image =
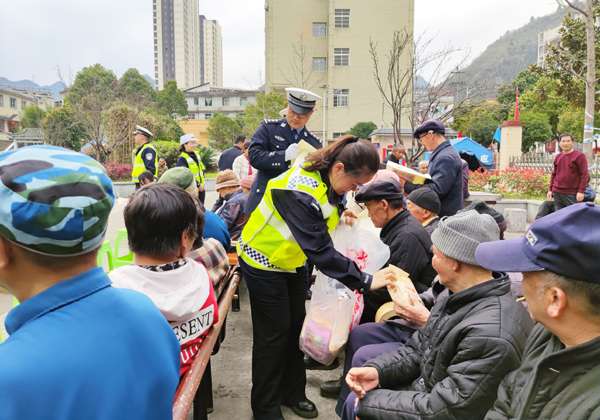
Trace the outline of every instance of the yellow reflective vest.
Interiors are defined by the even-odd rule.
[[[204,180],[204,170],[205,168],[199,155],[197,152],[192,152],[196,156],[198,164],[196,162],[189,153],[185,152],[181,152],[179,157],[183,157],[186,160],[188,167],[194,176],[196,180],[198,186],[203,186],[205,181]]]
[[[265,193],[259,205],[252,213],[243,230],[237,245],[237,253],[247,264],[255,268],[270,271],[295,272],[297,268],[303,266],[307,259],[300,245],[296,241],[287,225],[273,204],[272,195],[272,189],[283,189],[303,192],[309,194],[318,202],[330,233],[334,230],[340,219],[337,207],[330,204],[328,200],[328,187],[322,180],[319,172],[310,172],[296,165],[282,174],[268,182]]]
[[[156,178],[158,169],[158,155],[156,152],[156,148],[150,143],[144,143],[134,156],[131,176],[134,183],[138,183],[139,181],[138,177],[147,170],[143,159],[144,153],[146,149],[150,149],[154,150],[155,154],[155,170],[153,174]]]

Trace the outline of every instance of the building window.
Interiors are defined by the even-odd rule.
[[[246,106],[248,103],[248,98],[246,97],[240,97],[240,106]]]
[[[199,105],[199,99],[198,97],[194,97],[194,105]]]
[[[326,57],[313,57],[312,62],[312,67],[313,71],[318,71],[322,72],[327,70],[327,61]]]
[[[22,100],[21,103],[21,108],[23,109],[27,106],[27,102],[24,100]]]
[[[337,138],[342,136],[346,134],[347,133],[341,132],[334,132],[333,135],[333,139],[337,139]]]
[[[207,97],[203,99],[205,99],[205,106],[210,107],[212,106],[212,99],[211,97]]]
[[[336,107],[344,107],[348,106],[349,98],[349,89],[334,89],[333,92],[333,106]]]
[[[327,24],[323,22],[313,22],[312,27],[312,32],[314,37],[326,37],[327,35]]]
[[[223,97],[222,100],[223,106],[228,106],[229,104],[229,97]]]
[[[348,48],[334,48],[334,65],[339,66],[348,66],[349,64],[349,59],[350,49]]]
[[[211,118],[212,118],[213,114],[211,113],[206,113],[205,115],[205,119],[207,120]]]
[[[2,95],[0,95],[0,107],[3,107],[4,105],[4,96]]]
[[[349,27],[350,15],[350,9],[335,9],[335,27],[338,28],[347,28]]]
[[[11,108],[15,108],[16,110],[17,106],[17,99],[13,97],[10,97],[10,106]]]

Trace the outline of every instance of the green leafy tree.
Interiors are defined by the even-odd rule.
[[[180,146],[178,142],[170,140],[157,140],[153,142],[153,143],[157,150],[157,155],[161,158],[165,159],[169,168],[175,167],[177,161],[180,154]]]
[[[24,108],[21,114],[21,126],[24,128],[41,128],[42,126],[43,120],[46,114],[45,110],[34,104],[35,105],[29,105]]]
[[[82,140],[86,137],[85,129],[78,119],[75,113],[69,105],[64,106],[51,109],[46,115],[43,121],[43,127],[45,138],[50,144],[67,148],[77,151],[81,150]]]
[[[241,124],[243,128],[243,132],[247,137],[251,137],[264,119],[280,118],[279,113],[283,108],[287,106],[287,100],[283,95],[277,92],[271,92],[266,94],[262,93],[259,93],[255,104],[251,104],[246,107],[241,118]]]
[[[238,120],[233,119],[221,113],[217,113],[210,119],[208,128],[209,144],[212,147],[219,150],[223,150],[231,146],[235,138],[243,133],[243,129]]]
[[[486,146],[490,144],[493,138],[493,134],[503,119],[502,116],[503,110],[501,105],[494,101],[488,101],[467,109],[461,113],[457,113],[453,126],[455,129],[472,138],[476,141]]]
[[[148,81],[141,75],[137,69],[130,68],[122,75],[118,82],[117,96],[122,101],[139,109],[142,109],[156,106],[156,92]]]
[[[370,122],[359,122],[353,126],[350,130],[350,134],[351,134],[357,137],[365,139],[369,138],[372,132],[377,129],[376,123]]]
[[[168,81],[165,85],[163,89],[159,91],[157,95],[158,108],[162,114],[163,113],[172,117],[176,115],[183,117],[187,115],[187,103],[184,95],[182,91],[178,89],[176,81]]]
[[[547,76],[544,76],[539,78],[535,84],[523,94],[520,100],[520,106],[523,111],[530,111],[545,114],[548,118],[553,133],[556,133],[560,114],[570,106],[567,99],[559,93],[559,82]]]
[[[559,134],[567,133],[572,135],[574,141],[581,142],[583,138],[584,108],[579,108],[571,107],[565,109],[560,115],[556,134],[561,135]],[[594,121],[600,121],[600,114],[596,113],[594,117]]]
[[[525,152],[529,151],[535,142],[545,142],[551,139],[553,134],[549,120],[547,115],[539,112],[525,111],[521,115],[521,119],[523,126],[522,147],[522,151]]]
[[[139,124],[151,130],[156,138],[166,139],[175,141],[179,140],[179,137],[184,134],[181,128],[175,119],[169,115],[164,114],[154,110],[150,109],[138,114],[138,124]]]

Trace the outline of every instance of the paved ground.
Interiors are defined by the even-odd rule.
[[[214,413],[209,416],[214,420],[226,420],[237,419],[244,420],[252,418],[250,406],[251,369],[252,326],[250,318],[250,309],[246,287],[242,284],[241,295],[241,311],[229,315],[227,325],[227,336],[219,352],[212,360],[214,395]],[[316,403],[320,412],[319,419],[336,419],[334,412],[335,400],[321,398],[318,391],[319,385],[326,380],[334,379],[341,373],[341,367],[334,371],[323,372],[309,371],[307,381],[307,396]],[[122,214],[127,201],[119,198],[109,220],[107,239],[113,240],[117,230],[124,227]],[[3,328],[3,317],[10,308],[11,299],[6,295],[0,294],[0,322]],[[209,192],[207,196],[207,205],[208,209],[214,202],[217,195],[213,192]],[[284,416],[288,419],[300,419],[288,409],[284,408]],[[523,235],[520,233],[507,234],[508,238]]]

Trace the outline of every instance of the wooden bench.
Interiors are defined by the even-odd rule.
[[[236,264],[231,266],[225,280],[220,283],[215,291],[218,297],[218,303],[219,321],[214,325],[205,338],[199,351],[194,360],[190,369],[182,379],[178,387],[173,405],[173,420],[187,420],[193,404],[194,407],[194,420],[207,419],[207,412],[212,400],[212,384],[210,368],[210,358],[219,342],[226,318],[230,310],[240,282],[241,276],[238,266]]]

